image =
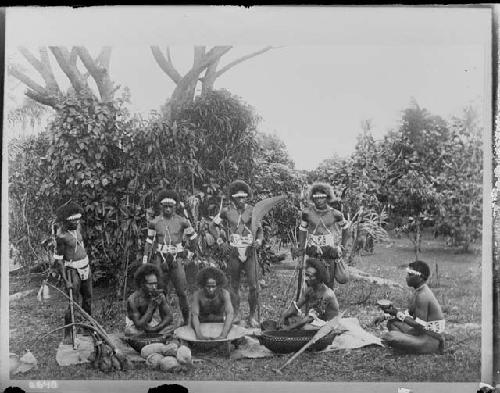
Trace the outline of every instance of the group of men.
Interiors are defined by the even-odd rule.
[[[212,220],[211,227],[217,244],[228,257],[227,271],[229,278],[218,268],[208,267],[199,272],[197,278],[198,289],[193,293],[191,303],[188,302],[186,277],[184,265],[194,251],[197,234],[187,217],[176,213],[180,198],[174,190],[160,191],[156,200],[161,213],[149,221],[142,264],[135,273],[136,290],[128,297],[125,333],[129,336],[145,332],[158,333],[166,332],[173,324],[173,315],[166,297],[168,282],[175,288],[183,321],[179,324],[191,326],[199,339],[204,339],[200,324],[206,322],[219,322],[224,324],[219,338],[226,338],[233,324],[240,320],[240,280],[243,269],[247,276],[249,312],[247,323],[254,328],[259,326],[256,316],[258,301],[258,288],[256,250],[263,245],[263,233],[260,227],[252,234],[252,205],[246,203],[251,196],[250,186],[238,179],[229,185],[230,205],[225,207]],[[334,291],[334,282],[345,284],[349,279],[343,256],[346,250],[349,223],[340,211],[330,206],[334,199],[333,191],[328,184],[316,183],[309,190],[310,205],[302,211],[299,230],[297,255],[303,265],[304,282],[306,286],[289,308],[282,313],[279,324],[282,329],[317,329],[339,314],[339,304]],[[387,319],[388,333],[382,338],[390,346],[411,352],[426,353],[443,351],[444,318],[438,302],[426,284],[430,268],[420,260],[409,264],[406,283],[415,290],[409,309],[404,313],[393,307],[385,308],[383,319]],[[82,210],[77,204],[69,203],[58,209],[57,218],[62,224],[56,236],[57,245],[55,258],[59,263],[66,286],[77,298],[82,297],[82,308],[90,315],[92,291],[90,266],[79,228]],[[65,341],[71,340],[71,330],[66,328]],[[65,316],[66,325],[71,321],[69,308]]]

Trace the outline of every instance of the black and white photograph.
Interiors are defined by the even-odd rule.
[[[267,7],[201,6],[14,7],[5,9],[5,55],[2,187],[1,364],[2,387],[17,386],[26,391],[96,392],[117,390],[135,392],[175,382],[193,391],[331,391],[415,393],[451,390],[455,392],[492,392],[499,379],[494,362],[492,205],[493,163],[493,5],[463,7],[443,6],[295,6]]]

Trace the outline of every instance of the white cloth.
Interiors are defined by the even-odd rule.
[[[430,321],[427,322],[422,320],[418,318],[416,318],[416,322],[423,326],[425,328],[424,329],[440,334],[444,332],[445,330],[445,321],[444,319],[440,320]]]
[[[69,267],[77,270],[81,280],[83,281],[88,279],[90,271],[89,260],[87,255],[86,257],[80,260],[76,261],[68,261],[64,263],[65,267]]]
[[[361,327],[357,318],[353,317],[354,318],[344,318],[340,319],[337,329],[345,330],[345,332],[335,337],[334,342],[321,352],[326,352],[344,349],[352,349],[359,348],[370,345],[376,345],[383,346],[381,339],[368,332]]]

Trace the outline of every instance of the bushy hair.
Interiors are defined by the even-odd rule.
[[[249,185],[245,182],[241,180],[234,180],[229,186],[229,196],[231,196],[239,191],[243,191],[248,194],[249,199],[250,198],[252,194]]]
[[[56,218],[58,222],[62,222],[71,216],[78,213],[83,214],[83,210],[80,205],[74,202],[69,202],[57,208],[56,213]]]
[[[161,190],[158,194],[156,200],[156,204],[159,205],[164,198],[169,198],[173,199],[177,202],[179,202],[179,197],[177,193],[173,190],[172,189],[168,189],[166,190]]]
[[[430,275],[430,269],[428,265],[428,264],[423,261],[418,260],[413,262],[409,263],[409,267],[414,270],[421,273],[424,280],[428,279]]]
[[[150,263],[145,263],[147,264],[142,264],[137,270],[134,275],[134,282],[137,288],[140,288],[143,284],[145,277],[151,274],[155,274],[158,280],[162,279],[161,278],[161,273],[157,266],[154,265]]]
[[[329,184],[325,183],[317,182],[312,185],[309,191],[308,197],[310,201],[313,201],[313,195],[318,192],[321,192],[327,195],[327,202],[333,202],[335,198],[332,187]]]
[[[227,278],[223,271],[215,267],[207,267],[198,272],[197,279],[197,285],[201,288],[205,286],[208,279],[214,279],[216,282],[218,287],[223,287],[227,286]]]
[[[321,260],[314,258],[308,258],[306,261],[306,268],[311,267],[315,269],[316,271],[316,276],[319,281],[325,284],[329,282],[329,278],[328,273],[324,264]]]

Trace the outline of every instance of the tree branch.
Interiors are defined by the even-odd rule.
[[[112,48],[111,46],[106,46],[104,47],[103,47],[100,53],[96,59],[96,63],[104,68],[109,71],[110,60],[111,56]]]
[[[45,94],[47,93],[46,89],[29,77],[20,71],[14,66],[10,66],[8,69],[8,72],[17,79],[33,90],[39,94]]]
[[[55,109],[57,104],[57,98],[54,96],[45,94],[41,95],[31,90],[27,90],[25,93],[26,96],[44,105],[50,106],[51,107]]]
[[[217,78],[227,71],[231,68],[242,62],[259,55],[273,49],[273,47],[272,46],[268,46],[258,51],[252,53],[245,56],[243,56],[230,63],[217,72],[216,77]]]
[[[161,51],[158,46],[151,46],[152,53],[155,60],[159,66],[169,78],[177,84],[179,83],[182,78],[180,74],[174,67],[170,60],[167,60]],[[167,49],[168,57],[170,59],[169,49]]]
[[[57,46],[51,46],[50,48],[56,59],[59,65],[67,77],[68,77],[73,88],[78,92],[88,87],[83,77],[77,68],[76,65],[72,65],[70,61],[71,56],[69,52],[65,47]]]

